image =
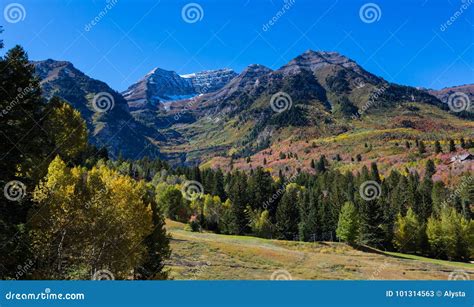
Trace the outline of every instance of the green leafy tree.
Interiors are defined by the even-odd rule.
[[[54,156],[58,155],[64,160],[68,162],[79,162],[79,157],[86,151],[88,144],[87,126],[80,113],[67,103],[56,97],[53,97],[48,104],[46,121],[44,123],[44,127],[47,132],[49,140],[54,150],[50,153]]]
[[[355,206],[352,202],[346,202],[342,208],[339,217],[338,225],[336,230],[336,234],[339,239],[350,244],[355,244],[359,236],[359,218],[357,210]]]
[[[433,216],[428,219],[426,231],[432,254],[438,256],[444,257],[450,260],[461,260],[465,261],[469,260],[474,250],[474,223],[472,220],[468,221],[459,213],[454,208],[445,206],[441,210],[439,218]]]
[[[44,279],[67,279],[76,276],[89,279],[98,270],[110,270],[118,280],[131,277],[130,272],[146,262],[149,250],[143,242],[153,231],[152,213],[148,204],[144,203],[143,196],[146,192],[145,184],[122,175],[104,166],[87,171],[79,167],[70,168],[58,157],[50,164],[46,178],[36,187],[33,198],[36,205],[31,214],[29,235],[31,242],[31,248],[37,260],[37,265],[34,277]]]
[[[191,214],[190,209],[186,202],[183,198],[181,190],[174,186],[163,183],[159,183],[156,188],[156,202],[162,209],[166,217],[170,218],[170,219],[182,222],[187,222]]]
[[[409,208],[405,217],[398,213],[395,225],[394,239],[394,243],[398,250],[404,252],[417,252],[419,247],[420,225],[417,218],[415,214],[411,208]]]

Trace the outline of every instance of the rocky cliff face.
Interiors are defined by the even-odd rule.
[[[210,70],[189,74],[185,75],[181,75],[182,78],[188,79],[192,82],[195,92],[199,94],[203,94],[217,91],[223,87],[231,80],[237,75],[234,71],[230,69],[224,68],[225,69],[214,70]]]
[[[176,72],[155,68],[136,83],[130,86],[123,94],[129,105],[132,110],[151,109],[156,109],[162,103],[181,100],[188,99],[201,94],[213,92],[225,86],[237,74],[232,70],[228,69],[212,70],[199,72],[180,76]]]
[[[133,158],[139,158],[145,156],[161,156],[158,150],[148,139],[161,139],[157,133],[139,123],[131,116],[127,102],[121,95],[112,89],[104,82],[90,78],[67,61],[57,61],[49,59],[44,61],[33,62],[36,73],[40,79],[44,97],[48,99],[54,96],[62,97],[81,113],[87,124],[91,138],[91,142],[98,147],[106,147],[111,155],[116,157],[121,153],[124,157]],[[98,97],[105,98],[103,105],[97,105]]]

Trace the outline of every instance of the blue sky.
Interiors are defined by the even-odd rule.
[[[24,46],[32,60],[53,59],[71,61],[76,67],[92,77],[106,82],[120,92],[155,67],[176,71],[181,74],[208,69],[227,67],[240,71],[249,64],[257,63],[276,69],[308,49],[337,51],[356,61],[366,69],[390,81],[408,85],[436,88],[474,82],[474,0],[371,0],[375,5],[375,17],[360,17],[360,9],[369,1],[349,0],[240,0],[187,1],[155,0],[13,0],[23,6],[22,18],[14,23],[7,22],[5,13],[10,0],[1,3],[3,13],[1,24],[5,30],[2,35],[7,49],[18,43]],[[196,22],[190,23],[182,18],[183,7],[193,1],[200,6]],[[276,22],[271,27],[267,24],[273,17]],[[94,26],[88,24],[95,18],[99,21]],[[449,26],[442,27],[450,18],[453,22]],[[288,8],[282,11],[285,2]],[[107,2],[110,8],[105,12]]]

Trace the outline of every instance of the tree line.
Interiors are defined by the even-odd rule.
[[[457,185],[448,188],[442,181],[432,181],[436,168],[433,160],[427,160],[423,178],[415,171],[406,171],[406,175],[394,170],[384,178],[379,173],[377,164],[373,163],[354,174],[350,172],[342,173],[331,169],[328,161],[323,156],[315,165],[316,175],[301,172],[287,178],[281,173],[275,178],[261,166],[247,173],[237,170],[224,174],[220,169],[178,168],[174,170],[164,166],[149,179],[156,187],[156,202],[161,204],[168,218],[186,223],[191,230],[210,230],[218,233],[238,235],[252,235],[267,238],[306,241],[342,241],[357,245],[363,244],[380,249],[425,255],[436,258],[465,261],[472,259],[474,251],[474,227],[472,207],[474,200],[474,177],[468,173],[461,176]],[[129,174],[143,180],[150,162],[136,161],[121,162],[114,160],[115,167],[142,171]],[[187,181],[199,182],[203,188],[191,199],[187,199],[183,187]]]

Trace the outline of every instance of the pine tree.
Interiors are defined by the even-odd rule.
[[[148,253],[147,257],[143,265],[136,270],[139,275],[137,278],[142,279],[158,279],[162,280],[168,278],[168,272],[164,269],[165,262],[171,255],[171,250],[169,245],[170,241],[170,236],[167,234],[165,226],[165,221],[162,213],[159,207],[156,203],[153,189],[150,183],[147,188],[147,194],[146,192],[142,200],[151,207],[152,214],[153,230],[151,234],[144,240],[144,244],[146,245]]]
[[[437,154],[442,153],[442,148],[440,143],[437,139],[435,142],[435,153]]]
[[[291,182],[286,188],[285,194],[283,196],[278,206],[276,214],[276,230],[278,238],[288,240],[293,240],[298,234],[299,212],[297,204],[298,194],[299,189],[297,185]]]
[[[456,150],[454,140],[450,139],[449,142],[449,152],[455,152]]]
[[[319,160],[316,166],[316,169],[318,173],[322,173],[326,171],[327,170],[326,166],[328,165],[328,162],[325,156],[326,155],[322,155]]]
[[[228,196],[232,203],[231,212],[232,220],[230,230],[234,234],[242,235],[248,231],[248,221],[246,212],[246,208],[248,204],[247,189],[247,176],[243,173],[237,170],[233,174],[229,185],[229,189]]]
[[[419,141],[418,146],[418,151],[420,155],[426,153],[426,149],[425,145],[423,141]]]
[[[426,163],[425,171],[425,175],[427,178],[431,178],[436,172],[436,167],[433,161],[434,160],[429,159]]]
[[[47,137],[41,125],[44,114],[45,104],[41,96],[41,90],[37,79],[34,74],[34,67],[29,61],[26,53],[19,45],[7,52],[4,58],[0,58],[0,87],[1,91],[0,100],[0,147],[2,151],[2,156],[0,160],[0,186],[2,190],[8,182],[15,180],[22,182],[27,189],[23,192],[24,197],[18,201],[11,201],[4,197],[0,197],[0,264],[0,279],[13,278],[18,270],[18,264],[25,263],[30,255],[26,244],[27,240],[24,224],[26,223],[28,211],[32,204],[29,196],[32,189],[45,174],[49,163],[55,156],[48,156],[52,149],[47,141]],[[4,42],[0,39],[0,50]]]
[[[224,187],[224,177],[223,173],[221,169],[217,169],[214,175],[214,179],[211,188],[211,194],[214,195],[219,196],[222,201],[225,201],[227,198]]]

